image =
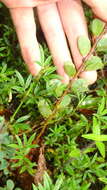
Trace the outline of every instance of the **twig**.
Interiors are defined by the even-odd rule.
[[[92,55],[93,54],[98,43],[102,38],[105,33],[107,29],[107,26],[105,25],[104,29],[101,34],[97,37],[89,53],[86,57],[83,58],[81,65],[79,68],[77,72],[74,76],[69,82],[67,89],[65,90],[63,94],[57,102],[56,101],[55,107],[52,113],[48,119],[44,121],[40,124],[42,126],[42,130],[41,131],[37,137],[34,142],[36,144],[38,144],[40,139],[44,133],[46,129],[47,128],[49,123],[54,117],[55,116],[58,109],[59,105],[63,99],[65,95],[69,92],[69,90],[72,86],[73,82],[74,84],[75,79],[79,77],[80,73],[83,72],[84,67],[84,63],[88,60],[89,60]]]
[[[25,101],[25,100],[28,96],[32,89],[34,84],[32,82],[32,84],[23,98],[16,110],[12,116],[10,120],[10,124],[11,123],[13,122],[15,117],[19,111]]]

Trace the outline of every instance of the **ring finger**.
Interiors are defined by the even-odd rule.
[[[58,6],[60,14],[60,15],[63,25],[64,29],[68,39],[70,47],[74,61],[75,64],[77,68],[82,64],[82,57],[78,49],[77,45],[77,41],[78,37],[82,35],[87,36],[88,36],[87,28],[86,23],[85,17],[83,11],[82,5],[80,0],[61,0],[58,2]],[[81,73],[81,77],[82,77],[88,80],[89,84],[91,84],[95,82],[97,78],[97,76],[96,71],[92,71],[88,72],[89,71]]]

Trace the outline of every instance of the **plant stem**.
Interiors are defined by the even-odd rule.
[[[14,121],[15,117],[19,111],[23,104],[25,100],[30,93],[33,88],[34,84],[33,82],[30,87],[23,98],[22,99],[19,105],[11,117],[10,122],[11,123]],[[38,82],[43,74],[45,69],[45,68],[41,70],[38,75],[35,81]]]
[[[84,71],[84,63],[88,60],[89,60],[92,55],[93,54],[98,43],[102,38],[106,31],[107,30],[106,25],[105,25],[104,29],[101,34],[97,37],[89,53],[86,57],[83,58],[81,65],[78,70],[77,72],[72,79],[70,79],[67,89],[65,90],[63,94],[60,98],[56,103],[54,109],[52,113],[47,120],[43,121],[41,124],[42,129],[37,137],[34,142],[36,144],[38,144],[40,140],[40,139],[44,133],[46,129],[48,126],[49,122],[53,119],[56,114],[56,113],[58,110],[59,105],[63,99],[65,95],[69,92],[69,90],[72,86],[72,85],[76,79],[80,74],[80,73]]]
[[[11,123],[14,121],[15,117],[19,111],[24,102],[26,98],[29,94],[31,91],[33,87],[34,83],[32,83],[30,87],[21,101],[19,105],[12,116],[10,120],[10,124]]]

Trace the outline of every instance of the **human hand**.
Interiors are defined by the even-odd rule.
[[[38,73],[40,69],[39,65],[35,64],[35,62],[40,60],[40,55],[39,48],[36,36],[36,27],[33,12],[33,7],[37,6],[38,16],[44,33],[49,47],[51,51],[55,65],[57,66],[57,70],[60,75],[64,77],[63,82],[68,82],[69,78],[65,72],[63,66],[65,61],[71,61],[71,53],[72,51],[72,56],[75,64],[77,68],[81,65],[82,61],[82,57],[79,52],[77,45],[77,40],[79,36],[84,35],[88,36],[87,28],[85,19],[82,7],[80,0],[59,0],[56,4],[54,0],[14,0],[14,5],[11,0],[2,0],[10,9],[11,14],[16,30],[20,44],[22,52],[23,57],[25,61],[29,68],[30,72],[34,75]],[[89,71],[81,74],[81,77],[88,79],[89,83],[94,83],[97,78],[96,71]],[[65,34],[66,34],[70,48],[70,52],[66,40]]]

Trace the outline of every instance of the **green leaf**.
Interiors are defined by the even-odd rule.
[[[101,58],[97,56],[91,56],[91,58],[84,63],[85,65],[85,70],[88,71],[95,70],[102,69],[104,65],[102,62]]]
[[[99,180],[106,184],[107,184],[107,178],[105,177],[100,177]]]
[[[39,100],[38,104],[38,108],[40,112],[43,117],[48,118],[52,113],[50,106],[46,100],[44,99],[40,99],[42,100]]]
[[[24,146],[26,146],[27,142],[27,136],[24,132],[23,137]]]
[[[107,190],[107,185],[102,189],[103,190]]]
[[[27,89],[29,87],[32,80],[32,75],[29,75],[26,81],[25,85],[25,89]]]
[[[90,140],[99,141],[107,141],[107,135],[97,135],[92,133],[90,134],[82,135],[82,137]]]
[[[33,190],[38,190],[38,188],[33,184],[32,183]]]
[[[9,179],[8,181],[7,179],[7,190],[13,190],[14,186],[14,185],[13,181]]]
[[[19,156],[21,155],[17,156],[13,156],[12,159],[13,161],[14,159],[17,160],[15,159],[19,160],[23,159],[23,156]]]
[[[105,97],[102,97],[100,104],[99,102],[98,110],[97,111],[98,115],[102,115],[103,112],[106,106],[104,105],[106,105],[106,101]]]
[[[39,182],[38,186],[38,190],[44,190],[44,188]]]
[[[37,64],[42,67],[43,65],[44,64],[39,61],[36,61],[35,64]]]
[[[23,116],[18,119],[17,119],[16,123],[20,123],[29,119],[30,117],[30,115],[26,115],[24,116]]]
[[[89,188],[91,185],[91,183],[87,183],[89,184],[84,184],[81,186],[81,190],[89,190]]]
[[[45,85],[47,85],[46,88],[48,92],[50,95],[54,95],[56,97],[60,97],[65,89],[66,88],[66,84],[63,84],[60,80],[56,79],[52,79],[46,82],[48,83]]]
[[[81,153],[80,149],[79,149],[75,147],[73,150],[72,149],[69,155],[71,157],[78,158],[81,154]]]
[[[62,100],[59,106],[61,107],[59,108],[63,108],[69,105],[71,101],[71,97],[69,95],[65,95]]]
[[[15,144],[9,144],[8,146],[12,148],[19,149],[19,145]]]
[[[101,142],[96,142],[96,145],[99,151],[103,158],[105,158],[105,144]]]
[[[92,152],[93,152],[97,149],[95,148],[87,148],[82,152],[85,154]]]
[[[51,189],[52,182],[50,176],[45,172],[43,179],[44,183],[44,188],[48,190],[49,189]]]
[[[29,139],[28,142],[28,144],[32,144],[33,140],[34,141],[36,134],[35,132]]]
[[[55,89],[55,93],[56,97],[60,97],[62,95],[65,88],[64,84],[60,83],[62,84],[57,85]]]
[[[96,50],[99,52],[102,52],[107,53],[107,38],[102,38],[97,44]]]
[[[3,6],[2,2],[1,4],[0,2],[0,8],[4,7]]]
[[[24,80],[21,74],[17,71],[15,71],[16,75],[19,80],[19,82],[22,87],[24,87]]]
[[[24,88],[19,86],[14,86],[11,88],[19,93],[23,93],[24,92]]]
[[[73,92],[79,94],[77,93],[81,93],[84,92],[88,90],[88,84],[86,80],[81,78],[82,79],[79,79],[75,80],[71,88],[71,89]]]
[[[29,130],[29,131],[33,129],[30,128],[30,124],[24,123],[14,123],[13,126],[14,133],[17,134],[20,132],[18,131],[22,131]]]
[[[104,22],[98,19],[94,19],[91,24],[91,28],[92,32],[94,35],[95,36],[99,36],[102,32],[104,28],[105,24]]]
[[[91,43],[88,37],[86,36],[80,36],[78,40],[78,47],[80,52],[82,56],[85,56],[90,52],[91,48]]]
[[[0,161],[0,171],[6,169],[8,166],[8,162],[4,159]]]
[[[62,176],[58,177],[58,178],[53,189],[54,190],[60,190],[61,188],[62,183],[63,185],[64,176]]]
[[[27,169],[28,168],[24,165],[25,166],[22,166],[20,170],[20,174],[26,171]]]
[[[50,64],[52,59],[52,56],[50,56],[45,60],[44,65],[45,66]]]
[[[76,74],[76,70],[74,64],[72,62],[68,61],[64,63],[64,69],[67,75],[70,77],[74,76]]]
[[[19,167],[23,165],[23,160],[20,161],[14,164],[12,164],[12,168],[14,168]]]
[[[40,55],[41,61],[40,61],[43,67],[44,65],[45,57],[43,48],[40,44],[39,46],[40,50]]]
[[[17,135],[16,134],[16,138],[19,146],[22,147],[23,147],[22,141],[21,140],[19,136]]]
[[[96,117],[93,117],[93,134],[94,134],[98,135],[96,134],[100,135],[100,130],[101,132],[99,125],[100,125],[99,122]]]

